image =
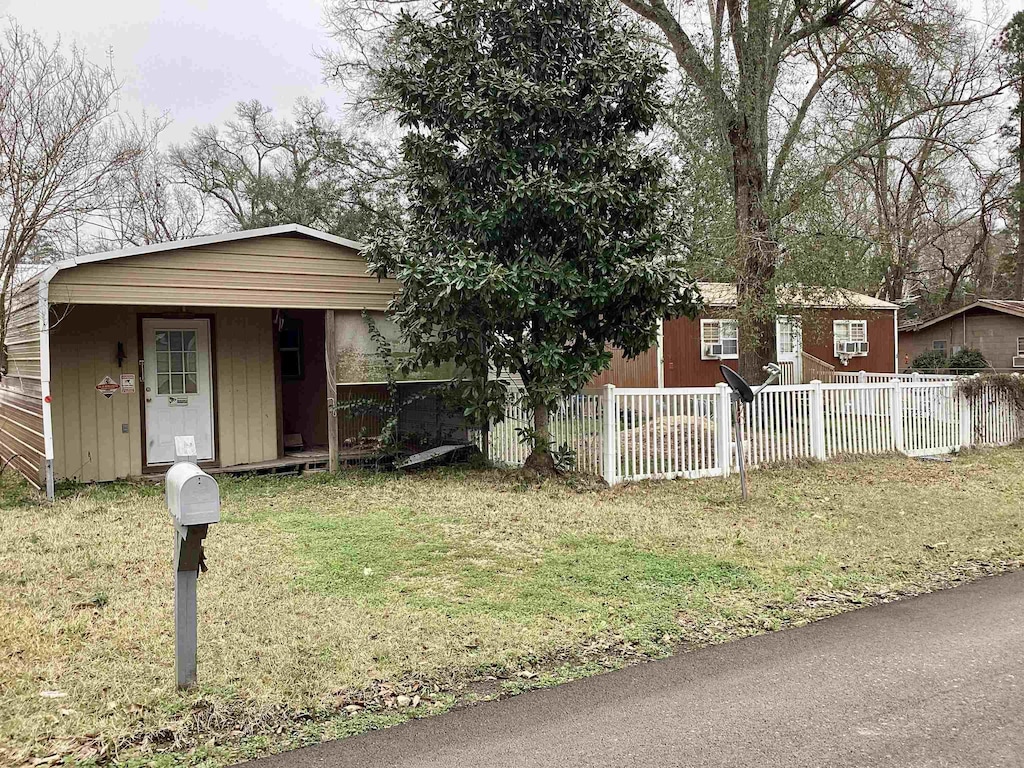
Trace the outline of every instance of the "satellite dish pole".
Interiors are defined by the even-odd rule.
[[[746,473],[744,451],[743,424],[743,408],[754,401],[759,394],[768,386],[774,383],[782,373],[779,365],[775,363],[770,363],[762,368],[769,375],[765,382],[755,392],[750,386],[738,373],[724,364],[720,365],[720,370],[725,381],[732,391],[733,413],[733,419],[736,435],[736,449],[738,470],[740,475],[741,491],[741,496],[744,501],[749,497]]]

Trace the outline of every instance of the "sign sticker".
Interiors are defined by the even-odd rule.
[[[120,389],[123,394],[134,394],[136,391],[136,375],[129,373],[122,373],[120,376]]]
[[[109,376],[105,376],[94,388],[109,400],[114,394],[120,390],[120,385]]]

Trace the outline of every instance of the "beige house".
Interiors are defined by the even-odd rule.
[[[1007,371],[1024,371],[1024,301],[981,299],[972,304],[926,321],[901,327],[899,333],[899,347],[903,365],[908,366],[920,354],[930,351],[940,351],[949,356],[965,347],[979,350],[993,369]]]
[[[382,315],[398,284],[371,276],[356,243],[295,224],[134,248],[68,260],[51,267],[21,286],[14,298],[10,332],[6,341],[6,371],[0,379],[0,466],[6,461],[52,497],[54,481],[106,481],[163,471],[174,459],[174,435],[195,435],[201,465],[227,470],[284,463],[338,465],[337,419],[332,418],[338,369],[346,371],[350,383],[377,381],[368,368],[372,355],[361,312],[366,309]]]

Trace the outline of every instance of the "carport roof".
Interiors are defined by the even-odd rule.
[[[56,263],[46,270],[44,279],[48,281],[59,271],[87,264],[168,251],[276,235],[299,235],[350,248],[359,251],[364,247],[361,243],[297,224],[285,224],[276,226],[229,232],[180,240],[176,240],[69,258]]]

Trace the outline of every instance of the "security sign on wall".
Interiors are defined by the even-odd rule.
[[[123,394],[134,394],[136,391],[136,378],[135,374],[123,373],[120,376],[120,389]]]
[[[120,385],[109,376],[105,376],[95,387],[103,396],[109,399],[117,392],[120,390]]]

